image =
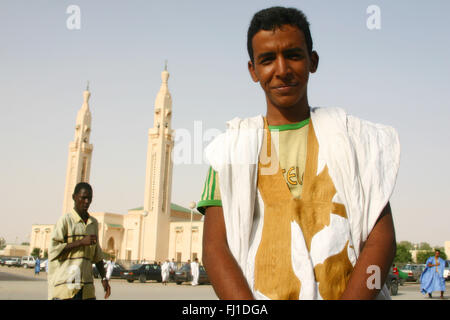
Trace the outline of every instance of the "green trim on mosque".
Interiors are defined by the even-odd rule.
[[[123,225],[119,224],[111,224],[107,223],[107,226],[113,228],[119,228],[123,229]]]
[[[171,210],[183,212],[190,213],[192,212],[187,208],[185,208],[179,205],[172,203],[171,204]],[[128,210],[129,211],[138,211],[143,210],[143,207],[138,207]],[[197,213],[194,209],[194,214]]]

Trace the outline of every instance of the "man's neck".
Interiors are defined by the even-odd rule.
[[[293,106],[289,108],[282,108],[271,105],[267,105],[267,112],[266,116],[268,124],[272,126],[277,126],[281,125],[297,123],[307,119],[310,117],[310,108],[308,103],[297,106]]]
[[[84,222],[86,223],[89,217],[89,213],[86,211],[80,213],[80,212],[75,209],[75,213],[76,211],[77,213]]]

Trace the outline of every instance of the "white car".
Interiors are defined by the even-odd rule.
[[[11,267],[12,266],[18,266],[22,265],[19,263],[21,263],[20,258],[16,257],[11,257],[13,258],[8,258],[5,262],[5,266]]]
[[[444,279],[448,281],[450,280],[450,260],[446,260],[445,263],[444,275]]]
[[[22,256],[21,263],[22,267],[27,268],[33,268],[35,266],[36,260],[33,256],[24,256],[23,258]]]

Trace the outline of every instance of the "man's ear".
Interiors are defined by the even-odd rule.
[[[255,82],[259,82],[259,79],[257,75],[255,70],[254,65],[251,60],[250,62],[249,60],[248,65],[248,69],[252,79]]]
[[[311,54],[310,60],[311,62],[310,67],[310,71],[311,73],[315,73],[317,71],[319,62],[319,56],[317,52],[315,51],[314,50]]]

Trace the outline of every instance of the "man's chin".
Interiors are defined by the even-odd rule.
[[[299,104],[300,100],[299,97],[286,96],[284,97],[278,97],[270,99],[272,105],[279,109],[289,109],[298,107],[300,103]]]

